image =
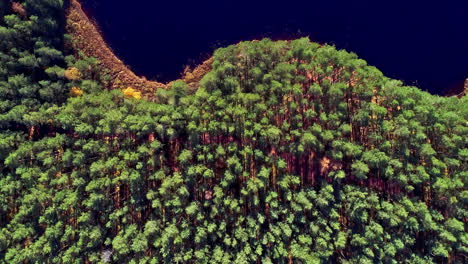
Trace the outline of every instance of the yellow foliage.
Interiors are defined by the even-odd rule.
[[[136,92],[133,97],[136,99],[141,99],[141,92]]]
[[[82,89],[78,87],[72,87],[70,91],[71,95],[77,97],[81,96],[84,93]]]
[[[79,69],[75,67],[71,67],[67,69],[64,74],[66,79],[73,81],[78,80],[82,77],[82,75]]]
[[[131,97],[137,99],[141,99],[141,92],[136,91],[136,90],[131,87],[129,87],[125,89],[124,88],[123,92],[126,97]]]

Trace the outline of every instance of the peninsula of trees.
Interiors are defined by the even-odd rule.
[[[310,41],[306,38],[289,41],[260,40],[241,43],[216,50],[202,78],[182,79],[152,90],[121,83],[117,87],[106,65],[77,48],[77,39],[66,29],[69,0],[24,0],[20,1],[0,1],[0,263],[379,263],[466,263],[468,259],[467,211],[468,147],[468,97],[439,97],[386,77],[355,54]]]

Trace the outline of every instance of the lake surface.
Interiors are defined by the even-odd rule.
[[[402,80],[407,84],[417,86],[432,93],[443,94],[452,89],[462,89],[464,80],[468,75],[468,1],[438,1],[432,5],[431,1],[401,1],[325,1],[281,1],[280,5],[272,1],[252,1],[248,2],[227,0],[220,1],[100,0],[82,0],[86,12],[96,20],[106,40],[118,56],[138,74],[163,82],[178,78],[186,65],[194,66],[209,58],[215,49],[242,41],[268,37],[274,39],[291,39],[309,35],[311,40],[334,45],[338,48],[354,52],[370,64],[376,66],[387,76]]]

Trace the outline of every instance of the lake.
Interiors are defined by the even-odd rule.
[[[82,0],[85,11],[96,20],[106,40],[118,56],[138,74],[163,82],[179,78],[185,66],[194,66],[209,58],[215,49],[242,41],[268,37],[274,39],[291,39],[308,35],[312,41],[332,44],[339,48],[354,52],[370,64],[376,66],[387,76],[402,80],[407,84],[417,86],[432,93],[445,94],[450,90],[463,88],[463,80],[468,77],[468,1],[448,1],[432,4],[428,1],[412,1],[408,3],[396,1],[329,1],[283,1],[281,5],[270,1],[253,1],[247,2],[227,0],[221,1],[176,1],[142,0],[138,1],[108,0]]]

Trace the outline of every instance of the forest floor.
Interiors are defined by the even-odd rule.
[[[106,70],[110,77],[110,81],[109,88],[114,89],[124,89],[130,87],[142,92],[142,94],[148,97],[152,97],[157,89],[166,89],[171,88],[173,81],[165,84],[156,81],[148,80],[144,77],[138,76],[121,60],[116,56],[104,39],[99,29],[97,24],[93,22],[83,10],[81,5],[78,0],[71,0],[67,13],[66,22],[66,30],[72,37],[72,42],[73,48],[77,51],[81,51],[85,56],[97,58],[101,66]],[[189,69],[183,72],[181,80],[185,81],[190,88],[197,88],[199,82],[206,73],[210,72],[213,59],[210,58],[192,70]]]

